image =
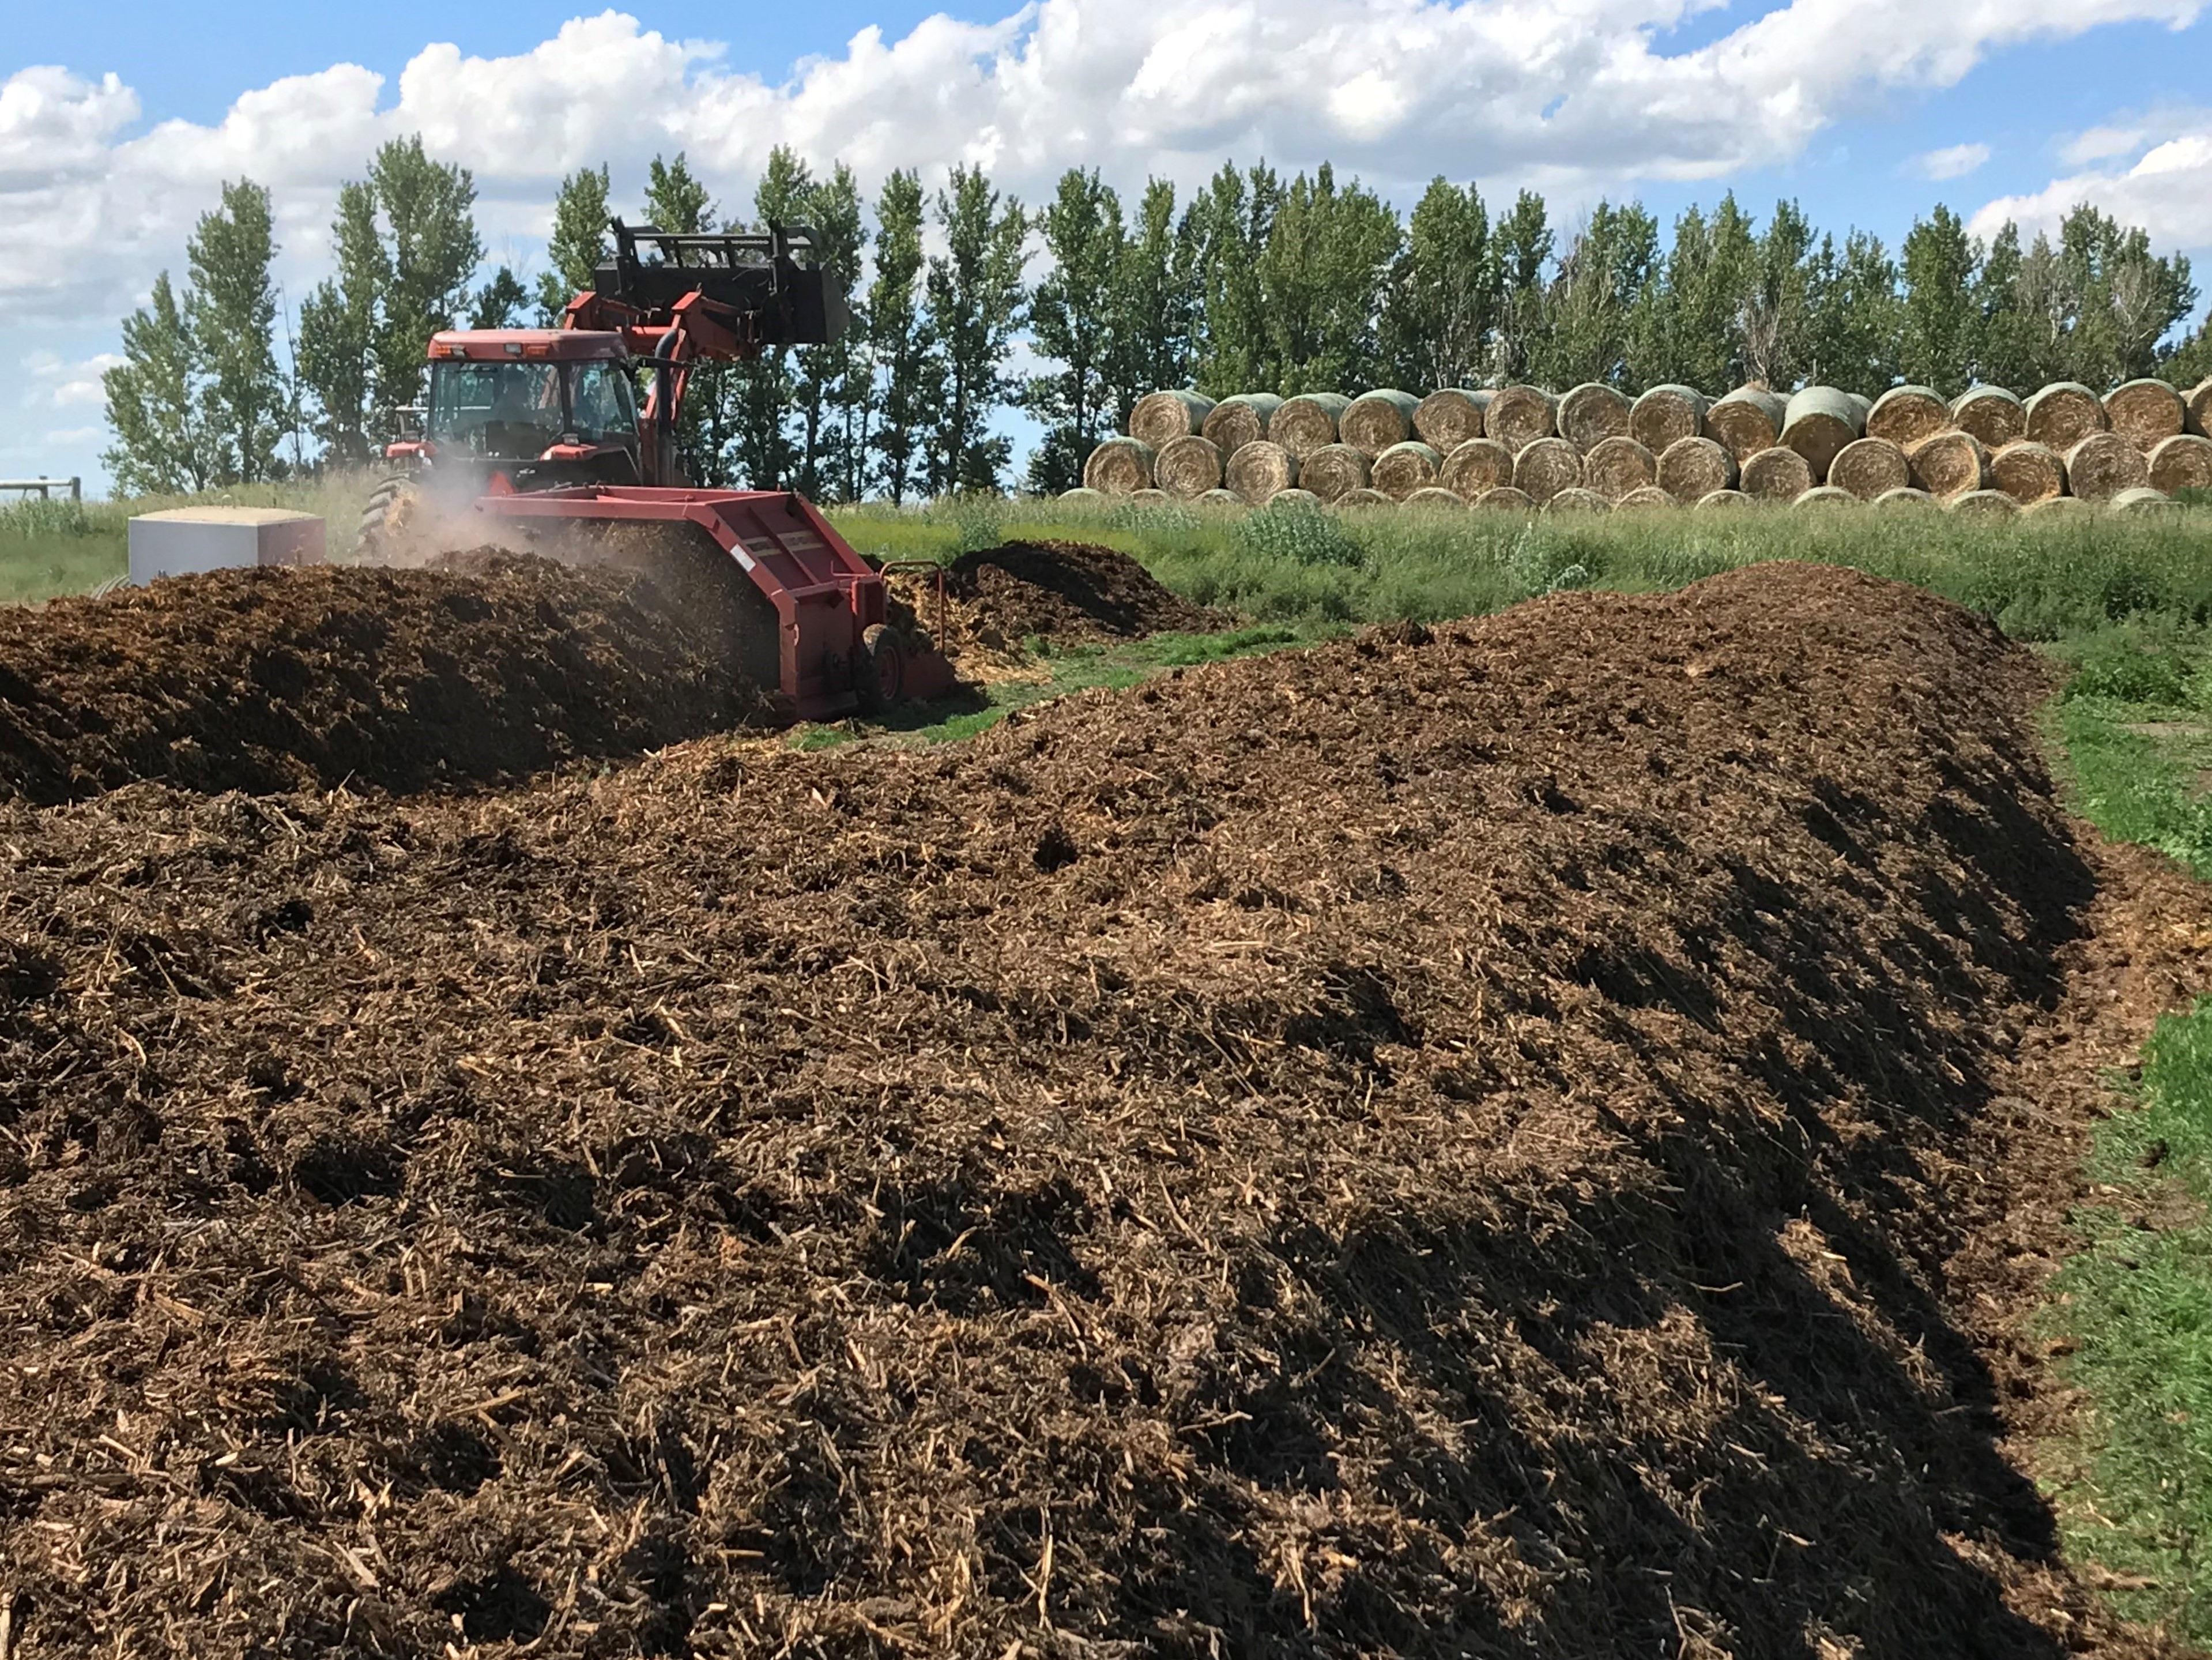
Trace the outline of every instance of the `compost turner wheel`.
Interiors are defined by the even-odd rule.
[[[365,504],[359,523],[356,545],[356,557],[366,563],[392,563],[419,516],[421,494],[413,478],[404,474],[391,476],[380,482]]]

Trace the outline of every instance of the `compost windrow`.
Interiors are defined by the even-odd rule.
[[[1990,1319],[1945,1266],[1985,1249],[2006,1127],[2043,1134],[2010,1100],[2023,1040],[2061,994],[2095,885],[2038,758],[2035,664],[1962,610],[1852,573],[1779,564],[1654,598],[1564,593],[1480,623],[1396,630],[1065,701],[954,749],[794,755],[709,739],[607,775],[474,797],[198,796],[146,784],[58,807],[0,806],[0,1531],[23,1653],[708,1655],[2031,1655],[2151,1653],[2058,1563],[2051,1513],[2002,1446],[2019,1357],[1992,1371]]]

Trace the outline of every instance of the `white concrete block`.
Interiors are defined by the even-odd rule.
[[[134,516],[128,526],[130,581],[141,587],[161,576],[199,573],[227,568],[322,563],[326,556],[325,523],[320,517],[285,509],[199,506]]]

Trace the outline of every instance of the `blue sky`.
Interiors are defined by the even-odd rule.
[[[1172,9],[1098,0],[969,5],[947,15],[910,3],[743,8],[665,3],[605,14],[519,4],[181,8],[130,3],[41,10],[11,20],[0,58],[0,359],[14,372],[0,398],[0,473],[99,474],[98,368],[118,347],[118,320],[167,266],[223,179],[247,172],[276,192],[283,250],[278,272],[292,303],[319,277],[332,195],[382,138],[408,130],[475,169],[494,258],[537,258],[554,181],[570,167],[605,159],[630,197],[651,155],[686,149],[727,204],[741,204],[771,143],[852,161],[871,188],[888,167],[979,159],[1030,200],[1066,165],[1097,165],[1125,189],[1154,172],[1194,183],[1227,155],[1296,167],[1328,156],[1404,201],[1432,173],[1477,177],[1494,197],[1533,183],[1568,217],[1601,196],[1638,196],[1663,216],[1731,188],[1757,209],[1795,195],[1821,227],[1865,226],[1893,242],[1937,199],[1970,216],[2045,223],[2075,199],[2094,199],[2212,270],[2212,28],[2203,0],[2017,0],[1978,9],[1913,0],[1798,0],[1766,5],[1683,0],[1182,0]]]

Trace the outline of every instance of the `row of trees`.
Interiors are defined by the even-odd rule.
[[[1475,187],[1435,180],[1407,216],[1326,165],[1286,181],[1267,167],[1224,167],[1188,203],[1155,179],[1129,210],[1095,171],[1071,169],[1037,212],[999,192],[981,167],[958,167],[933,192],[911,171],[891,173],[870,210],[846,166],[818,177],[792,151],[776,150],[750,199],[750,222],[807,223],[853,299],[854,325],[842,340],[696,372],[680,439],[687,471],[700,483],[792,485],[824,500],[911,496],[1003,486],[1012,459],[1001,413],[1019,406],[1042,427],[1025,479],[1040,490],[1073,485],[1090,450],[1147,390],[1189,384],[1210,394],[1533,382],[1790,386],[1825,380],[1869,393],[1903,379],[1954,392],[1979,380],[2025,389],[2063,378],[2101,386],[2155,373],[2190,384],[2212,371],[2212,331],[2168,342],[2197,300],[2186,258],[2155,255],[2145,234],[2085,205],[2028,242],[2009,224],[1985,243],[1939,205],[1893,252],[1869,234],[1820,234],[1790,200],[1758,223],[1733,198],[1681,213],[1668,234],[1641,204],[1605,203],[1564,229],[1532,191],[1496,213]],[[531,286],[504,265],[483,282],[471,176],[408,139],[388,143],[338,198],[332,274],[301,304],[297,336],[279,362],[270,196],[251,181],[228,185],[189,243],[184,294],[165,275],[124,327],[125,363],[107,374],[112,470],[122,491],[180,490],[373,459],[398,409],[420,394],[426,337],[438,328],[553,322],[605,253],[614,193],[605,166],[563,179],[544,269]],[[680,155],[651,163],[639,216],[666,229],[738,228]],[[1024,339],[1037,368],[1022,375],[1009,368]]]

